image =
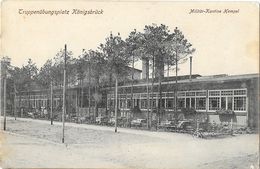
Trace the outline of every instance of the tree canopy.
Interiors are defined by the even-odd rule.
[[[116,35],[110,34],[110,36],[106,37],[104,42],[99,45],[97,50],[84,50],[81,56],[74,59],[72,51],[67,51],[67,70],[68,84],[73,85],[77,85],[79,80],[88,79],[87,76],[90,75],[93,80],[92,82],[93,86],[96,83],[100,84],[108,82],[110,76],[120,78],[117,80],[126,80],[126,78],[130,73],[127,67],[129,66],[138,60],[145,59],[154,65],[155,67],[163,69],[164,65],[166,64],[173,67],[176,63],[177,60],[179,64],[186,61],[188,56],[192,54],[195,50],[185,37],[181,31],[176,27],[172,33],[167,26],[162,24],[160,25],[153,24],[151,25],[145,25],[143,31],[138,31],[135,29],[129,33],[125,40],[121,37],[119,33]],[[55,86],[62,86],[64,63],[64,49],[60,49],[52,59],[48,59],[42,67],[38,69],[35,63],[30,59],[28,59],[28,63],[20,68],[11,66],[11,59],[7,57],[3,58],[1,63],[7,66],[10,71],[13,80],[17,85],[17,89],[22,90],[26,90],[32,88],[33,84],[37,84],[44,88],[49,88],[51,80]],[[89,67],[91,70],[91,74],[88,74]]]

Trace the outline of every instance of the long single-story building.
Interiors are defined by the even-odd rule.
[[[225,111],[225,110],[234,112],[236,118],[235,123],[240,126],[247,126],[253,128],[258,128],[259,106],[259,74],[230,75],[232,76],[223,75],[203,76],[198,75],[186,76],[178,76],[177,83],[175,77],[164,78],[161,84],[161,92],[159,92],[159,84],[157,79],[152,83],[150,78],[148,84],[146,80],[136,79],[134,83],[120,83],[118,91],[118,102],[119,116],[127,117],[134,117],[132,113],[131,108],[139,109],[143,118],[147,117],[147,110],[151,111],[152,117],[156,114],[160,104],[160,109],[164,114],[163,118],[169,119],[173,117],[175,110],[175,101],[177,104],[177,111],[181,112],[183,108],[188,108],[193,109],[197,112],[207,114],[210,122],[220,123],[221,121],[218,111],[221,110]],[[87,86],[83,90],[78,86],[68,88],[67,97],[68,108],[67,112],[72,113],[89,116],[94,116],[95,98],[94,93],[91,89],[91,99],[89,103],[89,91]],[[50,105],[50,90],[33,90],[28,96],[28,92],[20,93],[16,99],[16,106],[20,108],[32,108],[37,109],[44,108],[49,109]],[[99,107],[96,116],[114,116],[114,110],[115,92],[114,87],[106,87],[102,89],[101,97],[97,106]],[[53,104],[54,110],[58,109],[62,107],[62,89],[57,87],[54,91],[53,100]],[[148,103],[147,94],[149,94],[149,101]]]
[[[171,79],[170,81],[163,81],[161,84],[161,96],[158,90],[158,83],[154,83],[153,90],[151,92],[151,83],[148,84],[149,88],[150,103],[149,108],[153,105],[153,109],[156,109],[159,105],[160,97],[162,102],[160,105],[165,112],[174,113],[175,107],[175,99],[176,95],[175,92],[177,88],[177,110],[180,111],[184,108],[192,108],[196,110],[196,112],[203,112],[209,114],[209,121],[219,123],[220,121],[218,111],[221,110],[225,111],[226,110],[232,111],[236,116],[236,125],[253,127],[254,128],[258,126],[259,108],[259,91],[258,82],[259,74],[246,74],[244,75],[234,75],[230,76],[226,75],[204,76],[196,76],[191,78],[183,78],[176,83],[175,79]],[[134,106],[137,106],[143,112],[147,112],[147,83],[133,84],[133,98]],[[125,111],[130,110],[131,104],[131,85],[126,85],[124,86],[119,86],[119,109]],[[110,91],[107,97],[108,105],[110,100],[111,101],[110,105],[113,105],[114,99],[114,91]],[[124,114],[124,112],[120,114]]]

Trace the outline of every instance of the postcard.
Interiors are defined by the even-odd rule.
[[[1,4],[1,99],[0,168],[162,168],[181,169],[236,168],[255,169],[259,167],[259,3],[254,1],[242,2],[186,1],[109,1],[37,0],[3,0]]]

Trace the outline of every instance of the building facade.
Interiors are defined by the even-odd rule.
[[[121,86],[119,88],[119,108],[122,112],[121,115],[126,116],[128,111],[132,109],[131,102],[143,112],[144,112],[143,117],[146,118],[147,111],[153,112],[157,110],[159,106],[160,106],[164,113],[169,115],[175,113],[175,106],[177,106],[177,111],[182,111],[184,108],[189,109],[193,109],[197,112],[205,113],[209,115],[209,121],[219,123],[221,122],[219,118],[218,111],[231,111],[235,113],[236,119],[236,124],[240,126],[258,127],[259,107],[259,93],[258,82],[259,74],[249,74],[245,75],[236,75],[232,76],[222,75],[201,77],[199,76],[195,78],[178,80],[177,85],[175,80],[166,82],[162,82],[161,93],[160,95],[158,88],[158,83],[154,83],[153,90],[150,82],[147,89],[147,83],[137,84],[133,84],[133,95],[131,92],[131,85]],[[114,105],[114,95],[113,91],[110,91],[107,96],[107,101],[108,109]],[[149,102],[146,100],[149,93]],[[177,105],[175,105],[175,98],[177,101]],[[169,116],[164,118],[170,118]]]
[[[187,78],[190,76],[179,76],[176,85],[175,77],[169,78],[162,82],[160,92],[158,82],[154,82],[152,87],[151,78],[148,83],[142,80],[136,80],[134,84],[128,83],[123,83],[119,85],[118,94],[118,102],[119,116],[131,118],[135,118],[133,108],[140,110],[139,116],[143,118],[147,118],[147,111],[151,113],[151,118],[155,119],[158,114],[164,119],[171,119],[174,117],[176,105],[178,113],[185,109],[192,109],[199,113],[203,113],[207,114],[209,118],[209,122],[221,123],[221,120],[217,112],[221,110],[226,110],[234,112],[236,117],[235,123],[240,126],[247,126],[254,128],[258,128],[259,106],[259,74],[247,74],[245,75],[235,75],[229,76],[225,75],[205,76],[193,75],[191,79]],[[88,89],[88,87],[82,88],[76,86],[67,89],[67,111],[70,115],[91,116],[114,116],[115,104],[115,92],[114,87],[105,87],[101,89],[100,98],[97,104],[95,100],[94,88]],[[17,110],[25,109],[23,111],[45,109],[50,110],[50,89],[46,90],[33,90],[29,92],[22,92],[17,95],[16,100]],[[55,88],[53,96],[53,110],[61,112],[62,104],[62,88]],[[97,113],[93,112],[97,109]],[[157,110],[160,106],[160,111]]]

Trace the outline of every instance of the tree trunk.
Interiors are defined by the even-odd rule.
[[[14,82],[14,116],[16,121],[17,114],[16,107],[17,107],[16,102],[16,85]]]
[[[123,111],[127,119],[127,125],[125,127],[129,126],[128,125],[129,120],[128,117],[128,111],[125,111],[125,110],[127,107],[126,108],[127,104],[127,95],[126,88],[124,88],[124,96],[125,96],[124,100]],[[124,84],[125,86],[125,81]]]
[[[153,109],[153,94],[154,80],[154,66],[155,62],[154,58],[155,59],[153,54],[152,67],[152,80],[151,93],[152,97],[151,98],[151,111],[150,124],[152,124]]]
[[[98,113],[97,100],[95,98],[95,102],[94,105],[95,103],[94,109],[95,107],[94,114],[94,120],[96,118]],[[95,85],[95,92],[97,95],[97,87]]]
[[[89,104],[88,107],[89,111],[88,109],[89,112],[88,113],[90,118],[91,106],[91,82],[90,71],[90,64],[88,69],[89,69],[88,71],[89,75],[88,79],[89,77],[88,82],[89,80],[88,91],[88,97],[89,95],[88,100],[89,101],[88,104]],[[94,120],[95,122],[95,119]]]
[[[19,112],[21,118],[21,98],[20,93],[18,93],[19,99]],[[18,116],[19,118],[19,115]]]
[[[98,100],[97,99],[99,98],[95,98],[95,105],[94,118],[96,118],[98,113]],[[95,86],[95,91],[97,97],[99,93],[99,78],[96,79],[97,84]]]
[[[149,119],[150,113],[149,112],[150,104],[149,89],[149,73],[148,71],[148,76],[146,77],[147,79],[146,78],[147,82],[147,129],[150,129],[150,117]]]
[[[5,96],[3,96],[4,98],[3,104],[4,103],[3,105],[4,117],[4,122],[3,126],[4,124],[3,129],[6,130],[6,89],[7,91],[6,84],[6,77],[3,78],[3,84],[4,82],[3,86],[4,85],[3,95]]]
[[[111,102],[112,98],[110,97],[112,97],[112,93],[111,93],[109,99],[109,114],[111,117]],[[110,87],[110,91],[109,89],[110,93],[112,90],[112,76],[110,73],[109,77],[109,81],[110,85],[109,84]]]
[[[116,77],[115,80],[115,132],[117,132],[117,124],[118,126],[117,122],[118,104],[117,106],[118,102],[118,98],[117,100],[118,96],[118,77]]]
[[[51,113],[50,111],[51,116],[50,114],[51,118],[50,116],[51,120],[51,125],[53,125],[53,83],[51,80],[51,96],[50,103],[51,101],[50,105],[50,109]]]
[[[62,143],[64,143],[65,129],[65,124],[66,108],[66,83],[67,85],[66,81],[67,83],[66,76],[67,78],[66,69],[66,48],[67,48],[65,44],[65,49],[64,64],[64,74],[63,78],[64,76],[63,83],[63,106],[62,121]]]
[[[177,97],[178,85],[177,87],[178,83],[178,79],[177,81],[178,75],[178,65],[177,52],[176,53],[176,74],[175,78],[176,76],[175,82],[175,86],[176,84],[175,89],[175,114],[177,117]]]
[[[162,97],[161,82],[161,75],[159,75],[159,79],[158,92],[159,96],[158,100],[159,98],[158,105],[157,113],[158,117],[158,122],[157,126],[161,125],[160,124],[161,117],[162,113],[161,115],[162,111],[161,113],[162,103]]]
[[[134,106],[133,101],[133,88],[134,74],[134,57],[133,55],[132,66],[132,70],[131,83],[131,108],[133,111]]]
[[[83,108],[84,94],[83,81],[84,79],[82,77],[81,82],[81,99],[80,103],[81,101],[80,107]]]
[[[170,70],[169,65],[169,61],[167,64],[167,83],[166,90],[167,88],[166,97],[166,105],[165,103],[166,107],[166,112],[169,113],[169,106],[168,105],[169,99],[168,94],[169,96],[169,68]]]
[[[134,108],[133,90],[133,86],[134,78],[134,56],[133,54],[132,65],[132,70],[131,85],[131,108],[130,115],[134,112],[132,112]],[[128,116],[127,114],[127,123],[129,121]]]
[[[146,68],[148,67],[148,71],[146,70],[146,76],[147,86],[146,84],[147,95],[146,100],[147,98],[147,129],[150,129],[151,125],[150,118],[150,111],[149,113],[150,109],[149,111],[150,107],[150,103],[149,88],[149,61],[147,58],[145,65],[146,63]]]

